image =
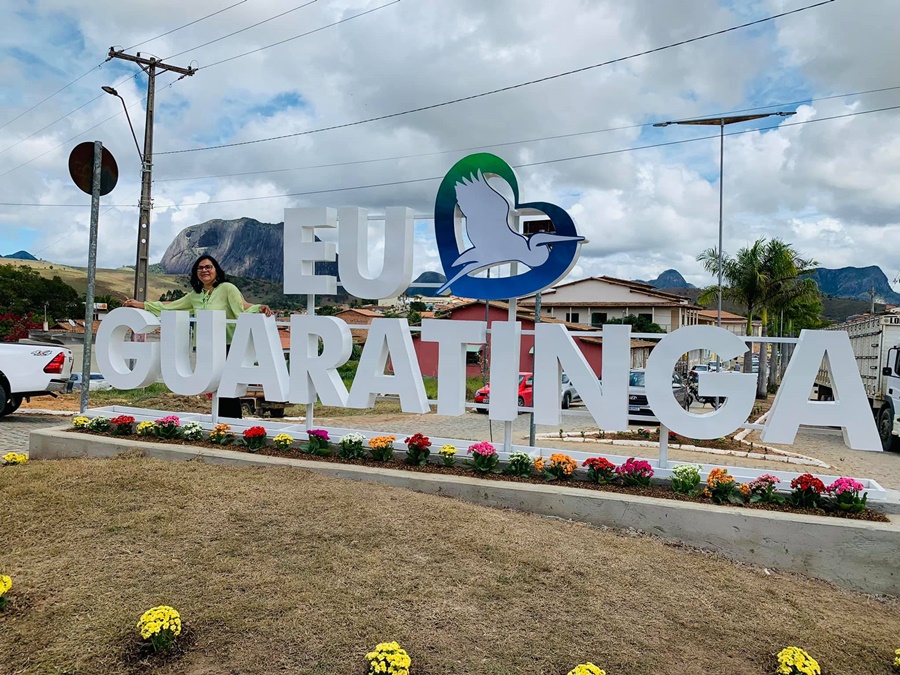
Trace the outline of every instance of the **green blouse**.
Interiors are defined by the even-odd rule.
[[[202,292],[198,293],[193,291],[176,300],[167,302],[155,301],[146,301],[143,308],[157,316],[164,310],[189,310],[192,316],[196,316],[196,312],[202,310],[225,310],[227,319],[236,319],[241,313],[259,313],[260,304],[253,304],[247,310],[243,309],[243,296],[237,287],[225,281],[212,289],[211,293]],[[230,323],[226,325],[226,344],[231,344],[236,324]]]

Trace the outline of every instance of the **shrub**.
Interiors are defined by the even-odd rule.
[[[621,479],[624,485],[646,487],[651,484],[651,479],[654,474],[653,470],[648,461],[629,458],[624,463],[614,469]]]
[[[142,638],[151,644],[155,652],[171,648],[177,637],[181,634],[182,628],[180,615],[174,608],[167,606],[157,606],[148,610],[140,617],[137,626]]]
[[[740,490],[732,475],[728,474],[725,468],[714,468],[710,472],[707,478],[707,487],[704,492],[714,503],[721,504],[728,503],[739,504],[743,504],[743,498]]]
[[[24,453],[9,452],[0,457],[0,465],[7,466],[25,464],[28,460],[28,455]]]
[[[242,444],[251,452],[255,452],[265,446],[267,438],[267,433],[264,427],[260,426],[254,426],[247,429],[242,432]]]
[[[365,438],[361,433],[352,432],[343,436],[340,441],[338,447],[338,453],[341,458],[346,459],[358,460],[364,458],[366,454],[364,447]]]
[[[431,440],[419,432],[405,439],[407,447],[407,453],[406,462],[411,465],[422,466],[427,463],[430,452]]]
[[[379,675],[386,673],[393,675],[409,675],[409,669],[411,665],[411,660],[406,651],[396,642],[376,644],[375,650],[366,654],[366,659],[368,663],[367,675]]]
[[[605,671],[592,663],[588,662],[588,663],[578,665],[570,671],[567,675],[606,675]]]
[[[305,452],[320,456],[325,456],[330,454],[329,443],[330,438],[328,432],[323,429],[313,429],[307,431],[308,437],[308,441],[304,450]]]
[[[841,477],[826,488],[827,492],[832,496],[832,503],[837,509],[848,512],[857,513],[864,511],[866,507],[867,497],[867,492],[860,499],[859,495],[865,486],[861,483],[851,478],[845,477]]]
[[[386,462],[393,458],[393,444],[396,440],[395,436],[391,435],[373,437],[369,442],[371,457],[377,461]]]
[[[230,425],[222,423],[216,425],[210,433],[208,439],[211,443],[223,446],[228,445],[234,442],[234,435],[230,433],[231,429]],[[139,426],[139,433],[140,431],[140,424]]]
[[[181,427],[179,418],[175,415],[170,415],[154,421],[154,432],[157,438],[168,440],[177,439],[182,437],[183,431]]]
[[[199,422],[189,421],[182,426],[182,435],[185,440],[192,441],[199,441],[203,439],[203,430],[202,426]]]
[[[566,480],[572,477],[577,467],[577,462],[569,456],[562,453],[552,453],[549,462],[544,468],[544,477],[550,480]]]
[[[472,454],[472,460],[469,465],[478,473],[493,473],[497,472],[497,466],[499,462],[499,457],[493,445],[488,442],[481,442],[468,447],[467,454]]]
[[[107,417],[101,416],[97,416],[89,421],[85,427],[90,431],[96,433],[106,433],[110,428],[110,421]]]
[[[12,580],[10,576],[0,574],[0,612],[4,609],[8,601],[6,593],[12,588]]]
[[[679,465],[673,468],[671,481],[673,490],[678,493],[690,495],[696,493],[701,482],[700,465]]]
[[[289,434],[285,433],[280,433],[273,438],[273,443],[276,449],[282,451],[286,451],[290,449],[293,443],[293,438]]]
[[[785,498],[776,492],[776,485],[781,480],[775,476],[769,474],[765,474],[748,483],[750,494],[749,499],[750,503],[783,503]]]
[[[109,420],[112,427],[113,434],[118,435],[129,435],[132,433],[135,420],[134,417],[126,415],[121,415]]]
[[[790,497],[792,503],[798,507],[816,508],[820,506],[821,495],[825,490],[824,483],[818,478],[811,474],[807,473],[799,476],[791,481],[792,493]]]
[[[506,473],[519,477],[527,477],[531,476],[533,467],[533,461],[530,455],[524,452],[515,452],[510,454],[508,465],[506,469]]]
[[[614,481],[616,477],[616,466],[605,458],[601,457],[587,458],[581,465],[588,468],[588,477],[590,481],[599,484],[608,484]]]
[[[155,426],[153,422],[147,421],[142,421],[137,424],[136,429],[136,434],[141,437],[150,437],[155,436]]]
[[[779,675],[821,675],[821,671],[817,662],[806,652],[802,649],[790,646],[781,650],[776,657],[778,661],[778,668],[776,672]]]
[[[444,466],[452,467],[455,464],[457,451],[456,447],[451,444],[446,444],[440,449],[438,453],[443,461]]]

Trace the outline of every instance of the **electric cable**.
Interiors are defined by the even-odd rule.
[[[151,38],[142,41],[123,50],[125,51],[129,51],[147,43],[166,36],[207,19],[222,13],[240,5],[245,3],[248,0],[240,0],[240,1],[224,8],[211,13],[205,16],[190,22]]]
[[[204,43],[169,56],[165,60],[171,59],[196,50],[210,45],[238,34],[259,26],[308,6],[315,3],[318,0],[308,0],[310,1],[290,9],[246,27],[228,34]]]
[[[760,24],[828,4],[835,0],[823,0],[816,3],[734,26],[621,57],[508,86],[428,105],[360,120],[288,134],[245,141],[193,148],[157,152],[156,155],[169,155],[241,146],[308,135],[366,124],[434,109],[509,91],[614,64],[670,49]],[[241,55],[210,64],[207,68],[254,52]],[[382,8],[388,5],[383,5],[368,12]]]
[[[556,140],[610,132],[652,127],[655,122],[645,123],[547,136],[452,149],[387,157],[366,159],[296,167],[196,176],[168,178],[155,178],[153,183],[161,183],[211,179],[328,168],[402,160],[480,150],[552,140]],[[763,105],[726,112],[718,112],[695,117],[710,117],[729,116],[776,107],[789,107],[809,103],[889,91],[900,89],[900,85],[895,86],[805,99],[789,102]]]
[[[207,69],[277,46],[321,31],[386,8],[400,2],[400,0],[393,0],[390,2],[325,25],[320,27],[253,50],[217,61],[202,67],[202,69]],[[834,0],[826,0],[830,2]]]
[[[442,180],[443,176],[429,177],[379,183],[282,194],[212,200],[200,202],[180,202],[178,207],[265,200],[270,199],[305,196],[418,183],[438,180]],[[625,153],[636,151],[690,143],[719,138],[720,134],[711,135],[597,152],[546,160],[510,165],[514,168],[524,168]],[[800,126],[813,123],[835,120],[900,109],[900,104],[871,110],[855,112],[795,122],[784,122],[780,124],[757,128],[727,132],[724,136],[735,136],[760,131],[773,130],[791,126]],[[0,202],[0,206],[35,207],[82,207],[76,204],[52,204]],[[131,205],[113,205],[117,208],[138,208]],[[153,209],[171,207],[167,206],[152,206]]]

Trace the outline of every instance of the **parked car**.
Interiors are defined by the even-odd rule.
[[[561,382],[561,405],[562,409],[568,409],[572,403],[580,402],[581,398],[574,386],[569,379],[567,375],[563,372]]]
[[[59,392],[64,392],[68,385],[68,379],[73,360],[72,352],[58,344],[32,341],[25,341],[18,343],[0,343],[0,416],[5,416],[17,411],[23,399],[28,401],[33,397],[46,395],[55,396]]]
[[[646,394],[645,379],[645,369],[632,369],[629,374],[629,409],[628,416],[631,421],[645,421],[659,423],[658,419],[650,408]],[[677,372],[672,372],[672,392],[679,404],[687,410],[690,406],[692,399],[688,386]]]
[[[518,395],[518,403],[519,407],[531,407],[533,403],[533,374],[530,372],[519,372]],[[487,413],[490,400],[490,383],[488,383],[476,392],[474,399],[475,404],[485,404],[482,406],[476,406],[476,411],[480,413]]]
[[[107,390],[112,388],[111,384],[107,381],[101,373],[90,373],[89,391]],[[82,387],[82,372],[73,372],[70,376],[68,383],[67,391],[81,391]]]
[[[696,383],[698,380],[698,374],[702,372],[709,372],[710,369],[708,364],[695,364],[691,369],[689,373],[689,378],[692,382]]]

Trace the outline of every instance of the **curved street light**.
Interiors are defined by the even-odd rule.
[[[123,98],[118,93],[116,89],[110,86],[104,86],[100,87],[104,92],[116,97],[122,102],[123,107],[135,144],[137,151],[142,163],[143,163],[143,156],[129,115],[127,106]]]

